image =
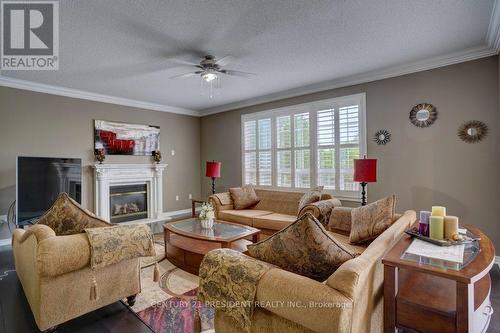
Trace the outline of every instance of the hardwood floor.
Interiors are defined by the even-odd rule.
[[[14,268],[12,253],[10,246],[2,246],[0,252],[0,333],[24,333],[39,332],[35,323],[30,309],[17,276],[13,270]],[[144,333],[151,333],[152,331],[141,321],[122,302],[117,302],[70,321],[58,327],[57,333],[119,333],[123,332]],[[488,333],[500,333],[500,268],[495,265],[491,272],[492,282],[492,289],[491,298],[493,307],[495,311],[491,321]],[[4,271],[7,271],[7,276],[1,276]]]

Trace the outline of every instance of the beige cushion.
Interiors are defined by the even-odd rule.
[[[285,270],[317,280],[321,281],[326,279],[343,263],[357,256],[350,252],[345,248],[340,243],[330,236],[320,222],[309,213],[306,213],[293,223],[287,227],[267,239],[255,244],[248,245],[248,251],[251,256],[258,259],[278,266]]]
[[[222,193],[218,193],[213,195],[218,198],[220,201],[221,205],[231,205],[232,203],[232,201],[231,196],[229,192],[226,192]]]
[[[269,211],[250,209],[246,210],[226,210],[220,211],[218,217],[220,220],[237,223],[244,224],[251,226],[253,225],[253,217],[268,215],[273,213]]]
[[[272,214],[255,217],[253,219],[253,227],[261,229],[265,229],[280,230],[286,227],[295,221],[298,217],[290,215],[275,213]]]
[[[318,201],[321,199],[321,193],[323,190],[323,186],[318,186],[316,187],[311,189],[305,193],[303,195],[299,201],[298,209],[297,214],[299,214],[302,209],[303,208],[307,205]]]
[[[70,198],[67,194],[63,192],[58,197],[53,204],[45,214],[41,216],[37,224],[43,224],[53,229],[57,236],[74,234],[83,232],[84,229],[88,228],[103,227],[110,226],[111,224],[97,217],[87,210],[82,208],[77,202]]]
[[[394,221],[394,213],[396,200],[394,195],[384,198],[362,207],[356,208],[351,211],[351,221],[350,242],[354,244],[361,243],[373,240],[391,226]]]
[[[298,210],[298,204],[303,193],[299,192],[290,192],[274,190],[268,190],[256,189],[256,193],[261,201],[254,207],[255,209],[271,211],[275,213],[285,214],[290,215],[296,215]]]
[[[245,209],[252,206],[254,206],[261,200],[257,196],[254,189],[252,185],[244,185],[246,186],[235,188],[231,188],[229,189],[231,197],[234,203],[234,209]]]
[[[327,231],[328,234],[338,241],[341,245],[347,249],[352,253],[354,253],[358,255],[362,253],[366,249],[369,244],[368,243],[358,244],[351,244],[349,240],[349,235],[334,232],[330,231]]]
[[[334,231],[343,231],[349,233],[351,229],[351,212],[353,208],[349,207],[334,207],[334,209],[332,210],[328,227]]]

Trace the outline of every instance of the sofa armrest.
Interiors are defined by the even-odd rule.
[[[322,223],[325,227],[328,225],[332,211],[335,207],[339,207],[342,205],[340,200],[335,198],[330,199],[317,201],[318,202],[311,203],[302,208],[298,215],[299,217],[306,213],[310,213]]]
[[[13,240],[15,234],[15,239],[20,243],[24,242],[32,235],[36,238],[37,242],[53,237],[56,237],[55,231],[46,225],[40,224],[36,224],[25,230],[23,229],[16,229],[13,235]]]
[[[328,226],[328,228],[335,231],[350,232],[351,228],[351,212],[353,208],[349,207],[336,207],[332,210]]]
[[[350,332],[353,301],[335,289],[325,284],[281,269],[275,268],[267,272],[260,280],[257,289],[256,300],[261,307],[279,316],[299,324],[316,332]]]
[[[42,240],[38,245],[37,258],[38,272],[43,276],[56,276],[81,269],[90,265],[90,246],[87,235],[84,233],[70,235],[54,237]]]
[[[233,201],[232,200],[229,192],[222,192],[224,193],[219,193],[209,196],[208,201],[214,208],[215,212],[216,218],[218,218],[218,214],[220,211],[234,209]]]

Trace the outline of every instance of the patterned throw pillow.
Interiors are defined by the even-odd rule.
[[[252,185],[244,185],[246,186],[235,188],[231,188],[229,189],[231,197],[234,203],[234,208],[238,210],[241,209],[245,209],[249,207],[253,206],[260,202],[260,200],[256,194],[254,189]]]
[[[365,206],[356,208],[351,211],[351,220],[350,243],[356,244],[370,241],[374,239],[384,232],[388,228],[391,226],[394,221],[395,207],[396,199],[394,194],[390,196],[379,200]]]
[[[325,229],[320,222],[315,219],[310,213],[306,213],[293,223],[265,240],[248,246],[248,251],[251,256],[255,258],[275,265],[285,270],[320,281],[327,279],[340,265],[349,260],[354,258],[357,254],[352,253],[327,233]]]
[[[37,224],[41,224],[46,225],[53,229],[57,236],[74,234],[83,232],[85,228],[105,227],[113,225],[97,217],[93,214],[81,207],[78,203],[68,196],[68,194],[63,192],[58,197],[50,208],[38,220]]]
[[[301,198],[299,202],[298,210],[297,214],[299,214],[302,209],[303,208],[307,205],[318,201],[321,199],[322,192],[323,190],[323,186],[318,186],[316,187],[311,189],[305,193],[304,194]]]

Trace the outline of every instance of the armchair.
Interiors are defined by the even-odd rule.
[[[16,229],[12,236],[12,245],[16,270],[38,327],[43,331],[49,331],[58,325],[79,316],[127,297],[129,304],[134,302],[136,294],[140,292],[140,277],[139,258],[130,259],[93,271],[90,267],[91,254],[89,241],[86,233],[79,232],[73,234],[57,235],[54,229],[44,224],[39,223],[26,230]],[[86,220],[86,227],[93,223],[95,227],[110,225],[78,207],[69,198],[62,196],[56,202],[63,201],[59,204],[73,206],[69,210],[75,212],[79,210],[84,214],[79,220]],[[91,299],[90,295],[91,285],[94,277],[99,283],[99,298]],[[54,205],[49,211],[54,212]],[[68,206],[64,209],[68,212]]]

